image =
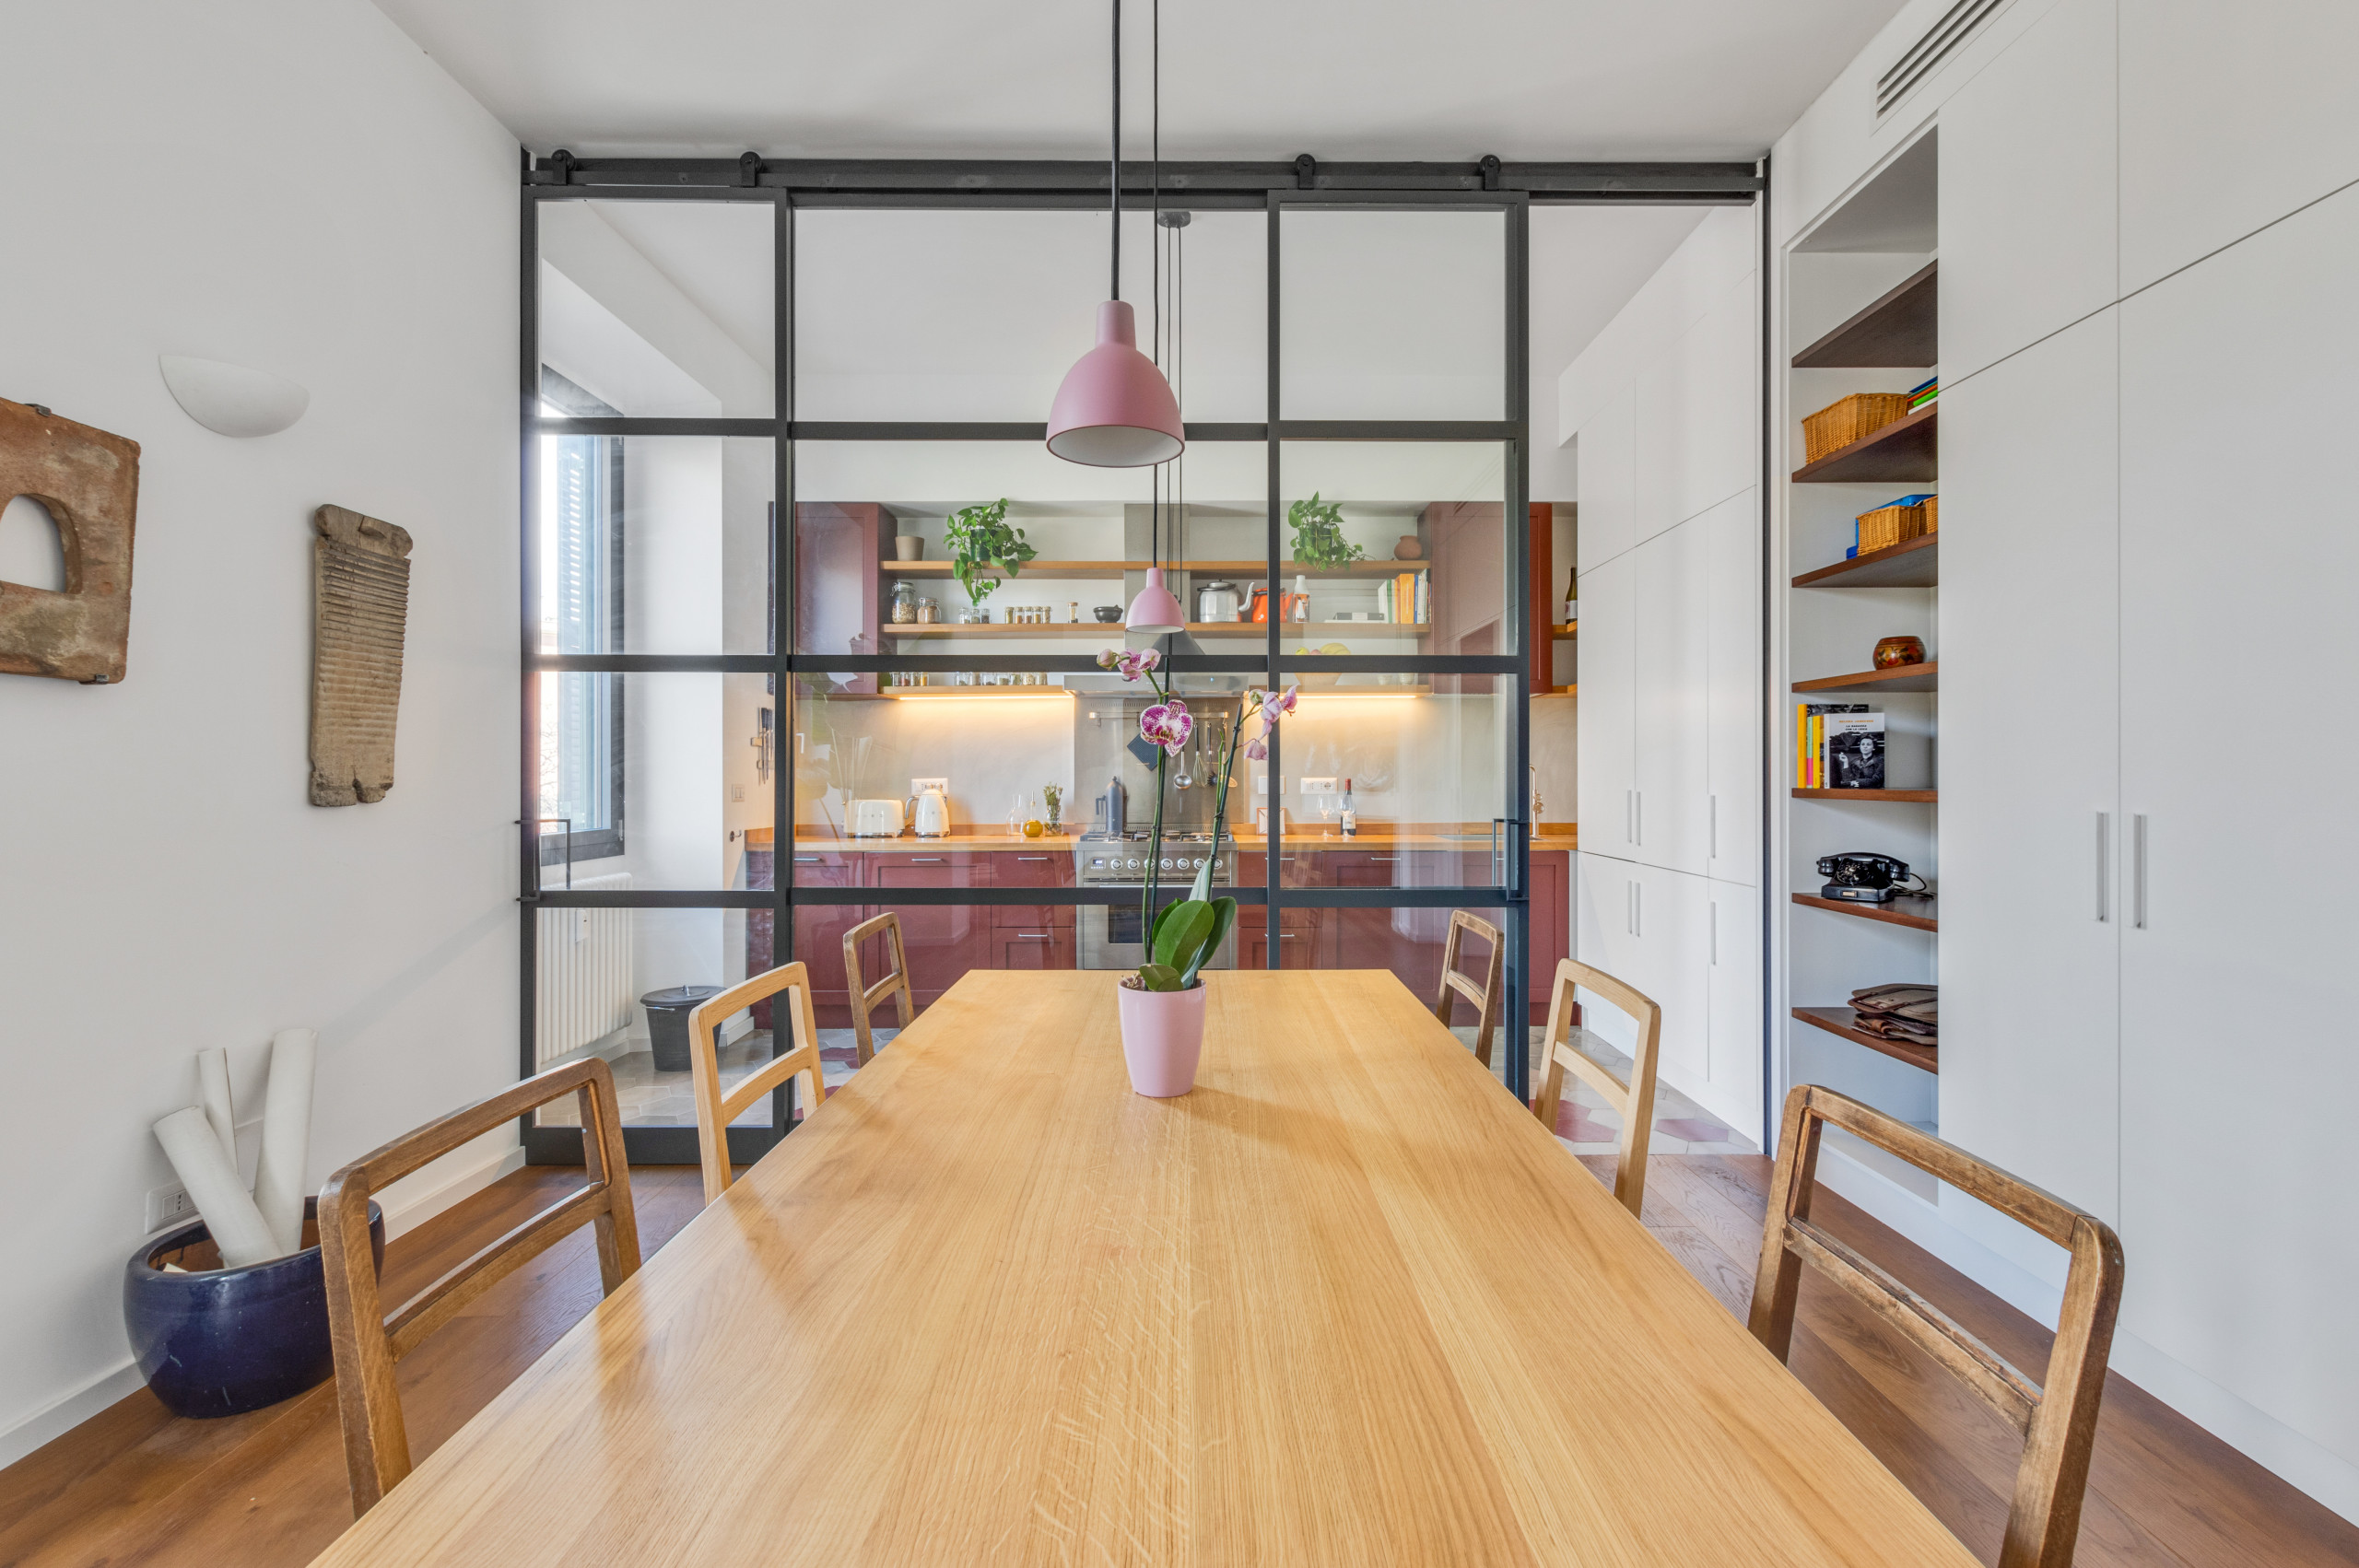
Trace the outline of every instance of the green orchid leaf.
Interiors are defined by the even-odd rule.
[[[1175,912],[1164,925],[1156,941],[1153,953],[1155,962],[1191,973],[1202,963],[1201,955],[1217,918],[1212,906],[1189,899],[1174,906]]]
[[[1181,977],[1183,989],[1195,983],[1202,968],[1218,951],[1235,920],[1238,906],[1235,897],[1224,896],[1208,905],[1213,914],[1213,925],[1207,939],[1185,969]]]
[[[1178,971],[1163,964],[1151,962],[1140,967],[1139,976],[1145,988],[1151,991],[1168,992],[1183,989],[1182,977]]]

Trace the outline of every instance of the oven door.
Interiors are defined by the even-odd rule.
[[[1080,969],[1134,970],[1147,961],[1142,913],[1137,897],[1143,889],[1125,889],[1125,901],[1109,906],[1084,906],[1076,909],[1077,965]],[[1235,967],[1237,933],[1234,924],[1204,967],[1217,969]]]

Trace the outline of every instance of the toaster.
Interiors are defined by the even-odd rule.
[[[848,834],[855,837],[887,837],[901,835],[905,825],[905,802],[898,799],[855,799],[850,802]]]

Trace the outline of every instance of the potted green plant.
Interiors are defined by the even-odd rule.
[[[1195,723],[1184,702],[1156,674],[1161,656],[1154,649],[1106,649],[1097,658],[1100,668],[1119,670],[1125,681],[1145,680],[1159,699],[1140,715],[1140,734],[1156,748],[1156,799],[1141,916],[1148,933],[1147,960],[1118,988],[1118,1006],[1126,1063],[1135,1093],[1151,1097],[1179,1096],[1191,1090],[1202,1048],[1205,995],[1200,971],[1219,950],[1236,919],[1234,897],[1211,897],[1211,883],[1219,855],[1234,768],[1240,753],[1250,761],[1267,757],[1269,733],[1297,701],[1297,691],[1249,693],[1239,723],[1234,727],[1213,784],[1216,807],[1211,854],[1203,858],[1189,896],[1156,910],[1157,868],[1163,861],[1164,785],[1169,758],[1185,749]],[[1245,720],[1259,719],[1253,740],[1244,741]]]
[[[1297,500],[1289,506],[1288,516],[1293,531],[1292,559],[1300,564],[1321,568],[1339,568],[1365,558],[1364,548],[1344,539],[1340,505],[1322,501],[1318,492],[1307,500]]]
[[[1037,558],[1037,550],[1025,542],[1025,531],[1007,523],[1008,498],[1003,497],[992,503],[965,507],[950,513],[945,528],[945,543],[951,554],[954,571],[972,603],[978,606],[999,584],[999,579],[979,574],[995,566],[1010,579],[1018,574],[1023,564]]]

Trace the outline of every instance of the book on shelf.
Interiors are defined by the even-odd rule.
[[[1829,789],[1825,747],[1828,717],[1832,715],[1857,715],[1870,712],[1865,703],[1838,704],[1807,703],[1797,705],[1796,786],[1804,789]]]
[[[1379,590],[1379,619],[1392,624],[1424,624],[1429,617],[1429,575],[1424,571],[1400,572],[1380,583]]]
[[[1922,383],[1908,392],[1908,412],[1913,413],[1934,403],[1939,396],[1939,384],[1937,377]]]
[[[1879,711],[1824,715],[1822,721],[1825,728],[1825,764],[1829,789],[1883,790],[1885,786],[1884,716]]]

